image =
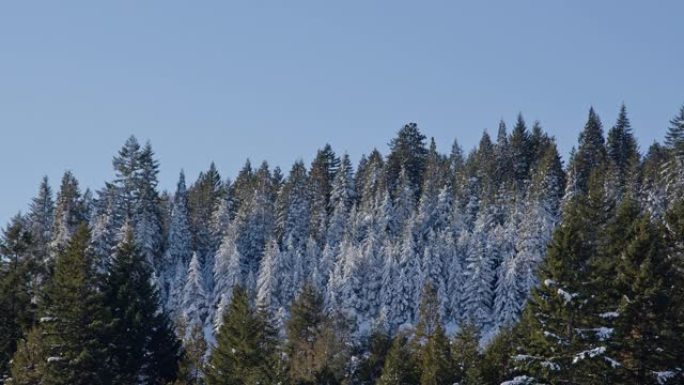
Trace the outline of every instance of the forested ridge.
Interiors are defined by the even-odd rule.
[[[329,144],[318,150],[310,166],[298,161],[286,172],[265,162],[255,167],[249,160],[234,179],[224,178],[213,163],[190,184],[181,170],[175,192],[158,190],[159,165],[151,145],[129,137],[112,161],[116,177],[97,190],[82,189],[75,175],[66,171],[56,192],[45,177],[27,212],[16,215],[4,228],[0,242],[0,384],[303,384],[470,384],[684,384],[684,106],[672,117],[665,139],[641,152],[623,105],[616,122],[607,129],[592,108],[570,157],[563,163],[555,142],[537,122],[529,125],[520,114],[510,128],[501,121],[495,136],[485,131],[477,147],[466,153],[455,140],[448,155],[439,152],[434,140],[426,138],[415,123],[404,125],[390,142],[387,154],[375,149],[354,165],[346,154],[337,154]]]

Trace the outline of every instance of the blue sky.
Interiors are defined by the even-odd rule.
[[[356,160],[374,147],[382,149],[404,122],[414,121],[446,151],[455,136],[468,149],[476,144],[483,129],[494,130],[500,117],[511,123],[520,110],[529,122],[537,119],[556,138],[565,154],[575,142],[591,104],[597,109],[607,129],[614,121],[620,104],[625,101],[642,148],[663,136],[669,121],[684,101],[683,1],[347,1],[339,2],[317,1],[123,1],[109,2],[78,1],[19,1],[0,4],[0,223],[25,207],[45,174],[56,188],[64,169],[73,170],[83,185],[98,188],[112,176],[111,158],[131,133],[152,143],[161,162],[161,188],[172,189],[182,167],[192,179],[214,159],[224,176],[233,176],[249,156],[255,163],[263,159],[287,169],[295,159],[310,160],[316,149],[328,141],[338,152],[347,152]]]

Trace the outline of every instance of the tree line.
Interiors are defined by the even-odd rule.
[[[158,164],[149,143],[142,146],[132,136],[113,159],[116,178],[96,192],[81,191],[73,174],[65,173],[55,201],[45,178],[27,214],[14,217],[3,231],[0,272],[0,369],[7,383],[203,383],[384,384],[678,383],[681,379],[682,296],[682,195],[684,179],[684,107],[671,122],[664,145],[654,143],[645,155],[640,154],[624,105],[606,136],[593,108],[565,167],[551,138],[535,123],[530,131],[521,115],[510,134],[502,121],[495,141],[485,131],[478,146],[466,156],[455,141],[450,155],[440,154],[413,123],[402,127],[385,157],[376,149],[353,167],[347,155],[338,157],[329,145],[319,150],[310,167],[297,161],[287,176],[263,163],[256,171],[248,161],[234,181],[222,180],[214,164],[188,188],[182,171],[174,194],[157,191]]]

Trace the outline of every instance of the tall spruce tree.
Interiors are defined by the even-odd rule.
[[[590,109],[588,118],[583,130],[579,136],[579,145],[576,152],[569,162],[568,179],[568,198],[578,195],[587,194],[589,189],[589,180],[591,175],[597,167],[602,166],[606,158],[605,140],[603,134],[602,123],[592,107]]]
[[[605,355],[606,349],[602,341],[598,340],[593,332],[594,325],[587,313],[594,307],[595,297],[588,285],[591,279],[590,262],[597,249],[596,233],[601,231],[596,222],[595,209],[588,204],[586,199],[580,198],[576,199],[567,207],[563,223],[554,235],[545,260],[540,269],[540,279],[542,284],[533,290],[522,320],[524,352],[520,363],[537,379],[557,383],[602,383],[594,376],[611,366]]]
[[[170,224],[167,243],[167,248],[163,258],[162,275],[162,299],[168,311],[177,310],[182,300],[183,287],[185,283],[186,269],[189,264],[192,254],[192,234],[190,230],[188,211],[188,199],[184,173],[181,171],[174,196],[170,216]]]
[[[390,143],[390,153],[387,158],[386,173],[387,181],[390,191],[395,191],[401,170],[405,169],[411,187],[415,193],[414,199],[417,199],[420,195],[428,150],[425,146],[425,137],[420,131],[416,123],[408,123],[400,130],[395,138]]]
[[[48,248],[49,243],[52,238],[55,205],[53,199],[52,190],[48,182],[47,177],[44,177],[41,182],[37,196],[32,199],[28,216],[29,225],[36,248],[35,254],[38,259],[43,261],[48,258],[49,252]]]
[[[46,361],[45,366],[35,362],[34,368],[45,371],[39,374],[42,384],[109,384],[112,380],[112,369],[109,364],[110,345],[107,341],[110,316],[98,287],[99,283],[93,264],[93,257],[89,250],[90,234],[86,226],[82,223],[74,232],[71,238],[57,256],[53,275],[48,283],[41,303],[40,314],[39,332],[42,337],[40,344],[45,356],[35,358]]]
[[[74,233],[79,225],[86,220],[85,209],[82,204],[81,195],[78,183],[72,172],[68,171],[64,173],[61,183],[60,189],[57,195],[55,211],[54,228],[52,235],[51,250],[55,253],[59,252],[66,244]]]
[[[684,337],[681,319],[681,296],[683,285],[682,277],[675,264],[673,259],[669,257],[664,243],[663,228],[652,223],[648,217],[642,217],[635,223],[634,234],[624,248],[617,269],[617,280],[616,285],[621,295],[616,312],[614,344],[616,367],[620,371],[615,381],[625,383],[679,383],[684,380],[684,374],[680,365],[682,357],[681,348]]]
[[[637,173],[640,161],[640,157],[636,140],[632,132],[631,124],[628,118],[625,105],[622,104],[616,123],[608,132],[606,145],[611,175],[609,179],[611,183],[611,187],[614,191],[609,192],[615,196],[617,200],[621,200],[625,194],[629,194],[634,197],[636,190]]]
[[[111,333],[109,337],[114,343],[110,352],[114,370],[113,380],[117,383],[156,384],[169,382],[175,379],[180,352],[180,341],[175,336],[169,318],[160,308],[158,292],[152,282],[152,270],[148,262],[136,245],[130,227],[124,226],[122,240],[117,247],[112,265],[103,288],[106,303],[113,319]]]

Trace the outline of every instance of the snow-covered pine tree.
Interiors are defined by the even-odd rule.
[[[417,316],[423,282],[423,276],[420,265],[420,257],[416,252],[415,240],[412,231],[413,223],[411,218],[404,231],[399,252],[398,267],[397,265],[398,274],[393,301],[392,307],[395,313],[393,323],[397,325],[408,324],[412,324],[415,320]]]
[[[495,179],[502,185],[511,185],[515,178],[514,163],[518,161],[514,159],[505,122],[501,120],[498,127],[497,138],[495,146],[496,166],[496,172]]]
[[[663,171],[666,179],[668,197],[672,203],[682,196],[684,189],[684,104],[676,116],[670,121],[670,125],[666,134],[665,146],[669,154],[668,159]]]
[[[64,173],[59,191],[56,200],[54,226],[50,246],[53,253],[56,253],[65,246],[80,224],[87,220],[81,198],[78,182],[71,172],[68,171]]]
[[[395,197],[393,205],[394,211],[394,217],[403,234],[404,228],[408,227],[408,223],[414,214],[416,203],[416,194],[409,178],[408,171],[402,169],[399,174],[399,178],[396,184],[397,188],[395,192]]]
[[[564,175],[560,159],[555,145],[552,141],[546,144],[546,148],[541,159],[537,161],[525,202],[521,220],[508,230],[514,233],[515,250],[516,254],[515,261],[511,261],[508,267],[515,270],[509,278],[515,280],[516,294],[510,293],[503,289],[507,296],[517,295],[518,301],[518,308],[522,308],[532,288],[539,284],[537,274],[538,266],[543,260],[553,233],[560,219],[560,202],[564,189]]]
[[[668,152],[666,148],[658,143],[654,143],[649,148],[644,158],[640,171],[641,175],[640,182],[640,187],[638,193],[638,197],[641,204],[648,213],[654,218],[662,218],[665,214],[668,208],[667,187],[667,180],[666,175],[662,175],[668,161]]]
[[[226,195],[225,186],[217,169],[213,161],[207,170],[200,173],[197,179],[188,190],[188,214],[190,227],[192,235],[192,249],[198,252],[201,264],[207,268],[213,265],[211,259],[214,256],[219,246],[216,239],[212,236],[212,227],[208,225],[211,221],[221,201]]]
[[[319,290],[323,290],[327,285],[334,268],[336,262],[339,258],[340,248],[348,222],[349,212],[354,199],[353,175],[348,155],[344,154],[339,169],[336,173],[332,184],[331,191],[330,203],[332,211],[326,232],[326,238],[324,247],[320,258],[315,265],[316,271],[316,275],[313,279],[316,286]]]
[[[282,266],[280,249],[276,240],[272,238],[268,243],[263,257],[260,264],[257,282],[256,303],[258,307],[263,309],[276,316],[276,324],[275,326],[279,328],[283,326],[285,310],[282,297],[281,286],[282,282],[280,279],[279,270]]]
[[[167,248],[162,259],[163,263],[160,268],[161,274],[161,299],[167,310],[174,312],[178,310],[183,299],[183,289],[188,271],[186,269],[189,264],[192,254],[192,235],[190,228],[188,214],[188,198],[184,172],[181,171],[173,199],[173,204],[171,209],[169,230],[167,242]]]
[[[509,221],[502,226],[497,226],[491,235],[492,247],[500,257],[500,262],[496,270],[496,277],[495,296],[493,306],[493,312],[494,330],[513,325],[517,321],[526,297],[522,295],[523,290],[522,283],[519,279],[521,275],[521,269],[519,265],[521,260],[516,254],[515,241],[515,233],[520,229],[520,213],[514,212]]]
[[[37,196],[32,199],[29,212],[27,218],[29,227],[32,234],[34,244],[36,245],[37,259],[44,261],[49,255],[48,247],[52,238],[55,204],[53,200],[52,190],[48,182],[48,178],[44,177],[41,182]]]
[[[134,232],[136,244],[140,246],[140,250],[156,270],[161,270],[160,261],[163,242],[163,238],[161,220],[161,214],[159,204],[159,194],[157,190],[158,178],[158,162],[154,157],[154,153],[149,142],[147,142],[140,152],[139,163],[139,176],[137,190],[137,198],[132,218],[134,226]]]
[[[118,206],[115,218],[121,218],[117,226],[122,226],[124,221],[128,220],[132,224],[136,243],[153,267],[159,267],[163,242],[159,194],[157,190],[158,178],[158,162],[155,158],[150,142],[141,147],[136,138],[131,135],[112,162],[116,173],[114,185],[119,196],[116,200]]]
[[[202,327],[208,315],[207,299],[207,294],[204,285],[203,273],[197,253],[193,253],[191,260],[187,269],[187,275],[182,292],[181,313],[186,326],[185,337],[187,337],[194,327],[198,326]]]
[[[224,239],[219,249],[215,258],[214,273],[214,289],[211,303],[212,317],[216,328],[218,328],[223,318],[222,310],[231,302],[232,290],[234,286],[243,284],[246,277],[243,273],[244,262],[241,254],[238,248],[238,236],[240,229],[239,221],[231,222],[231,227]]]
[[[294,285],[288,289],[287,303],[293,298],[294,294],[304,283],[309,276],[311,266],[305,266],[303,262],[306,251],[306,245],[309,233],[310,215],[309,204],[310,206],[310,195],[308,189],[308,178],[305,166],[302,162],[296,162],[291,171],[287,181],[281,193],[287,194],[287,208],[285,218],[283,225],[283,251],[292,261],[292,266],[293,270],[282,273],[292,275],[291,281]]]
[[[253,189],[250,196],[242,194],[242,202],[235,217],[230,223],[219,248],[214,258],[213,277],[212,312],[221,304],[227,305],[230,301],[230,292],[233,286],[237,284],[243,285],[248,292],[255,292],[259,266],[265,249],[267,240],[273,230],[273,209],[271,198],[271,181],[267,166],[263,165],[259,170],[251,183]],[[220,322],[222,313],[213,313],[214,320]]]
[[[481,328],[489,328],[491,321],[491,311],[493,307],[496,260],[496,254],[492,253],[489,235],[493,227],[493,216],[490,210],[486,209],[481,212],[476,221],[473,231],[468,238],[468,242],[465,248],[465,280],[463,288],[463,310],[468,320]]]

